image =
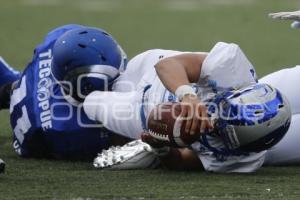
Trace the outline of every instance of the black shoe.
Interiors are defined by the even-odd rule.
[[[0,160],[0,173],[4,173],[5,169],[5,163],[1,158]]]

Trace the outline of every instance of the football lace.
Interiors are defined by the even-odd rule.
[[[168,135],[161,134],[153,131],[154,130],[149,129],[148,132],[151,136],[159,140],[166,141],[170,142],[169,141]]]

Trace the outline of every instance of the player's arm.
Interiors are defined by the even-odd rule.
[[[181,117],[188,117],[188,119],[185,128],[186,128],[186,132],[192,135],[195,134],[195,130],[199,127],[202,134],[207,129],[213,129],[212,125],[207,116],[207,110],[204,104],[197,98],[196,94],[190,84],[191,83],[197,83],[200,76],[202,64],[207,54],[189,53],[178,55],[177,56],[169,57],[159,61],[155,66],[158,75],[160,79],[166,88],[172,92],[178,97],[181,102],[182,108]]]
[[[191,53],[183,54],[171,57],[166,58],[159,61],[155,66],[158,75],[165,87],[169,90],[175,93],[176,89],[180,86],[198,82],[200,75],[202,64],[207,54],[203,53],[204,54]]]

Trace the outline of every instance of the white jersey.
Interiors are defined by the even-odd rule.
[[[259,80],[259,82],[270,84],[280,90],[287,98],[290,104],[292,113],[292,118],[290,127],[288,131],[282,140],[276,145],[267,151],[266,159],[264,164],[269,165],[297,164],[300,164],[300,153],[299,155],[300,148],[299,144],[300,138],[300,103],[299,99],[300,95],[299,82],[300,84],[300,66],[296,66],[296,67],[284,69],[270,74],[266,76]]]
[[[187,52],[174,51],[157,49],[147,51],[136,56],[128,63],[127,68],[115,84],[113,88],[114,92],[94,92],[87,96],[84,104],[84,108],[86,113],[90,119],[101,122],[104,126],[112,131],[134,139],[138,139],[143,131],[143,119],[141,116],[141,108],[147,117],[154,106],[160,103],[177,100],[175,96],[165,88],[156,73],[154,66],[161,59],[172,56],[182,54]],[[201,100],[209,99],[219,91],[230,88],[238,88],[247,85],[252,84],[256,82],[256,75],[253,67],[239,47],[234,44],[230,44],[218,42],[208,54],[203,63],[199,80],[195,89]],[[259,168],[263,162],[265,152],[255,153],[245,156],[235,156],[231,155],[225,156],[217,156],[211,151],[200,144],[195,143],[192,147],[198,154],[206,170],[220,172],[251,172]],[[220,138],[212,138],[207,138],[218,147],[223,144]],[[145,92],[144,90],[148,85],[152,86]]]

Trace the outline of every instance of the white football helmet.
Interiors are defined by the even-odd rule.
[[[284,95],[278,90],[267,84],[256,84],[236,90],[231,90],[218,95],[209,103],[208,110],[212,117],[215,118],[215,130],[211,134],[221,137],[225,147],[221,149],[214,149],[208,142],[206,135],[202,136],[201,141],[205,146],[218,153],[226,153],[257,152],[268,149],[273,146],[281,140],[287,131],[289,127],[291,119],[291,111],[289,103]]]

